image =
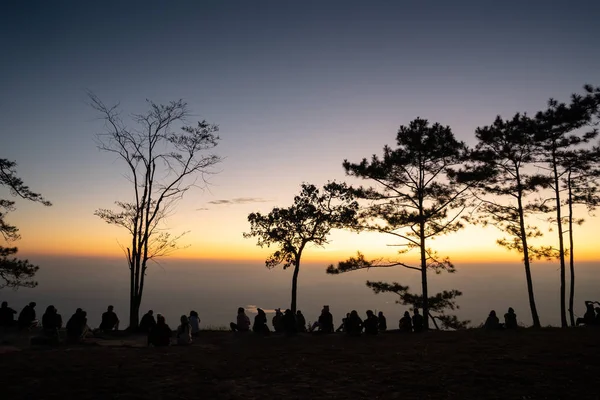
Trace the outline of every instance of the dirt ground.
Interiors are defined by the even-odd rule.
[[[350,337],[340,334],[322,336],[305,334],[294,337],[242,335],[225,332],[203,332],[192,347],[146,348],[142,338],[92,339],[89,344],[54,348],[27,348],[22,341],[0,347],[0,399],[228,399],[254,398],[293,399],[317,398],[352,399],[600,399],[600,328],[525,330],[514,332],[487,332],[480,330],[415,334],[388,333],[374,337]]]

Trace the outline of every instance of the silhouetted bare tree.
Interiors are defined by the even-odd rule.
[[[18,252],[18,247],[10,247],[0,246],[0,288],[9,287],[13,288],[26,287],[32,288],[38,285],[33,279],[39,267],[28,262],[28,260],[20,260],[12,256]],[[32,192],[16,174],[16,163],[5,159],[0,159],[0,186],[8,188],[11,195],[23,198],[24,199],[40,203],[46,206],[51,206],[51,203],[43,198],[40,194]],[[14,210],[15,201],[4,199],[0,199],[0,233],[6,242],[14,242],[20,238],[19,231],[17,227],[6,222],[5,219],[7,213]]]
[[[362,179],[373,181],[376,186],[355,188],[354,192],[358,198],[372,203],[361,210],[358,230],[385,233],[404,242],[399,245],[407,247],[400,254],[416,249],[420,251],[420,263],[416,265],[403,261],[366,260],[359,251],[358,256],[328,267],[327,272],[334,274],[366,268],[399,266],[420,272],[422,288],[422,305],[426,328],[429,327],[429,302],[427,272],[431,270],[440,273],[444,271],[455,272],[455,268],[448,257],[440,258],[436,252],[428,247],[429,241],[436,237],[460,230],[463,226],[459,217],[465,208],[469,185],[461,182],[472,179],[477,175],[469,177],[459,173],[457,169],[462,165],[468,151],[464,143],[456,140],[450,128],[436,123],[430,126],[427,120],[417,118],[407,126],[401,126],[396,136],[397,148],[384,147],[382,159],[374,154],[369,162],[366,158],[354,165],[345,159],[343,165],[347,174]]]
[[[306,246],[310,244],[322,246],[328,243],[327,238],[332,229],[345,227],[354,223],[358,205],[345,184],[330,182],[324,186],[322,190],[311,184],[302,184],[300,194],[295,196],[293,205],[287,208],[274,207],[269,214],[251,213],[248,217],[251,227],[250,232],[242,234],[246,238],[258,237],[257,245],[261,247],[275,245],[279,248],[265,261],[266,267],[270,269],[282,264],[284,269],[294,267],[292,281],[291,310],[295,314],[297,306],[297,284],[301,258]]]
[[[148,261],[169,254],[177,249],[177,241],[181,236],[172,237],[164,226],[169,213],[188,190],[193,187],[203,187],[207,184],[206,175],[214,173],[212,168],[222,160],[220,156],[206,153],[218,144],[218,127],[203,120],[195,126],[181,126],[176,130],[175,125],[184,123],[189,114],[187,103],[180,100],[161,105],[148,101],[149,109],[146,113],[131,115],[136,128],[129,128],[120,115],[118,106],[106,106],[95,94],[89,93],[90,105],[101,114],[105,122],[105,132],[97,135],[100,149],[115,154],[125,162],[133,192],[133,200],[128,202],[117,201],[118,211],[99,209],[94,213],[108,223],[125,228],[131,237],[131,245],[124,249],[130,271],[130,329],[136,329],[139,321],[139,309],[141,304]]]

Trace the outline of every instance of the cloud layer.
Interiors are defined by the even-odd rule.
[[[208,204],[217,205],[226,205],[239,204],[258,203],[262,203],[267,202],[270,200],[261,198],[243,197],[239,197],[241,198],[237,198],[231,199],[230,200],[224,199],[216,200],[208,202]]]

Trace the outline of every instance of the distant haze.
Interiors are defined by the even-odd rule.
[[[203,326],[225,326],[235,318],[237,307],[244,306],[251,310],[258,307],[270,310],[289,307],[292,270],[267,270],[261,262],[226,262],[199,260],[166,260],[161,266],[151,265],[141,312],[152,309],[157,313],[163,313],[172,326],[176,326],[180,315],[196,310],[200,315]],[[28,301],[36,301],[39,319],[49,303],[57,307],[65,320],[80,306],[87,311],[90,325],[97,328],[101,314],[109,304],[114,305],[124,329],[128,323],[128,271],[124,259],[81,257],[41,257],[30,260],[40,264],[39,288],[14,291],[5,289],[0,292],[0,299],[19,311]],[[363,317],[367,309],[382,311],[387,315],[389,327],[396,327],[398,319],[408,307],[395,304],[396,296],[392,294],[375,294],[363,284],[367,279],[396,281],[410,285],[415,292],[420,293],[419,274],[401,268],[352,272],[335,276],[325,274],[325,264],[306,264],[302,268],[299,278],[299,309],[303,311],[308,321],[315,321],[323,304],[329,304],[337,325],[344,314],[355,308]],[[529,325],[531,322],[522,265],[514,264],[472,264],[458,265],[456,274],[431,275],[430,291],[458,288],[465,294],[457,301],[462,308],[456,313],[463,319],[470,319],[475,326],[482,323],[491,309],[495,309],[501,317],[509,306],[515,308],[520,322]],[[559,325],[559,279],[558,264],[534,263],[533,274],[537,303],[542,325]],[[600,300],[600,277],[596,263],[582,263],[577,266],[577,288],[575,313],[581,316],[584,311],[583,300]]]

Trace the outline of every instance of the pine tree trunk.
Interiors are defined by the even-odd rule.
[[[562,225],[562,218],[560,198],[560,185],[555,154],[553,154],[553,159],[554,183],[557,223],[559,243],[560,273],[560,307],[561,327],[564,328],[568,327],[566,315],[566,271],[564,251],[564,241]]]
[[[421,224],[420,236],[421,264],[422,293],[423,301],[423,310],[422,314],[424,317],[424,326],[425,330],[429,330],[429,320],[428,293],[427,270],[427,259],[425,247],[424,226],[423,222]]]
[[[541,324],[539,318],[535,301],[534,293],[530,263],[524,217],[524,211],[522,205],[521,195],[519,193],[518,200],[518,204],[520,228],[520,232],[523,249],[524,264],[525,270],[529,302],[533,324],[533,328],[540,328]]]
[[[135,277],[133,259],[132,260],[131,255],[129,252],[130,274],[130,289],[129,312],[129,317],[130,321],[129,326],[131,327],[132,325],[133,317],[135,314],[136,316],[134,307],[135,301]]]
[[[574,247],[573,224],[572,192],[571,181],[571,174],[569,171],[568,184],[568,198],[569,196],[568,205],[569,211],[568,224],[569,228],[570,264],[570,282],[569,305],[569,313],[570,323],[573,328],[576,324],[574,313],[574,302],[575,282],[574,259]]]

